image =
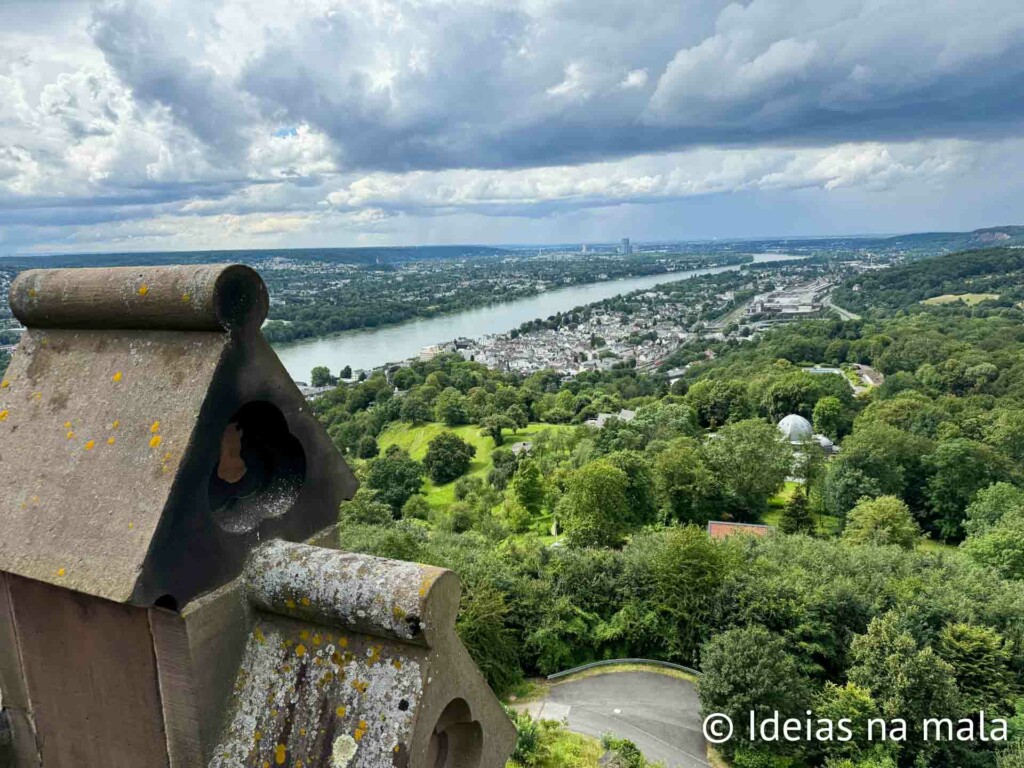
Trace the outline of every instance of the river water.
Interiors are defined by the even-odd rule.
[[[740,265],[726,266],[628,278],[572,286],[548,291],[529,297],[426,319],[418,319],[386,327],[351,331],[325,337],[274,346],[275,350],[291,376],[297,380],[308,382],[312,367],[327,366],[335,375],[347,364],[355,370],[367,369],[417,356],[423,347],[452,340],[459,337],[477,338],[486,335],[506,332],[536,318],[546,318],[557,313],[626,293],[696,276],[738,270]],[[754,263],[760,263],[800,258],[788,254],[754,254]]]

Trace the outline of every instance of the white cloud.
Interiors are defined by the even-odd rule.
[[[9,2],[0,6],[0,242],[6,247],[149,244],[283,242],[315,231],[356,238],[420,233],[416,219],[476,222],[477,240],[492,240],[509,218],[558,218],[573,212],[661,204],[710,196],[809,191],[825,207],[849,193],[903,191],[908,199],[967,177],[989,181],[995,201],[1017,167],[1024,103],[1014,97],[1024,86],[1024,7],[1017,1],[929,0],[753,0],[743,5],[722,0],[636,0],[627,6],[590,0],[466,0],[296,0],[285,15],[276,0],[117,0],[98,4]]]

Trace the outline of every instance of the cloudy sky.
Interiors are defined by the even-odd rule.
[[[0,253],[443,243],[599,242],[630,236],[637,240],[920,231],[1024,223],[1024,6],[1019,0],[529,0],[493,2],[462,0],[181,0],[0,0]]]

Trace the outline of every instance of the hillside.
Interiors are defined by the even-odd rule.
[[[862,313],[880,309],[891,310],[904,309],[911,310],[922,302],[939,298],[943,300],[931,304],[956,303],[956,297],[964,296],[965,303],[1010,307],[1024,299],[1021,283],[1024,272],[1024,249],[1000,247],[953,253],[893,268],[859,275],[836,289],[834,299],[837,304],[851,310]]]
[[[885,240],[892,245],[901,245],[909,249],[923,249],[952,252],[995,246],[1024,245],[1024,226],[1012,225],[979,229],[967,232],[942,232],[916,233],[896,236]]]

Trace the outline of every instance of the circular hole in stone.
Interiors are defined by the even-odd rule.
[[[257,401],[245,405],[234,414],[221,434],[218,459],[209,478],[208,500],[212,516],[218,526],[229,533],[246,533],[255,529],[263,520],[285,514],[295,503],[305,478],[306,460],[301,444],[289,431],[281,410],[269,402]]]

